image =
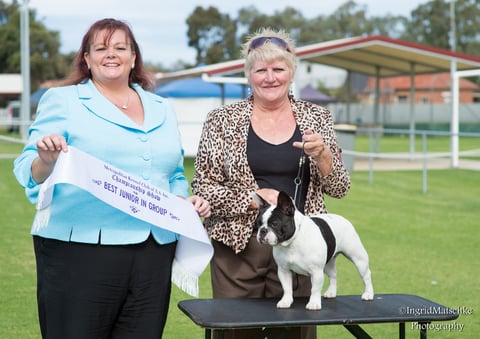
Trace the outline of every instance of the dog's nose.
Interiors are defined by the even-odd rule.
[[[265,227],[261,227],[258,231],[258,232],[263,239],[265,236],[268,232],[268,231]]]

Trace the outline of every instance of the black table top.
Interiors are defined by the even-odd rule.
[[[218,329],[260,327],[281,327],[305,325],[328,325],[339,324],[346,325],[350,324],[420,322],[443,321],[459,318],[455,310],[418,296],[405,294],[381,294],[375,296],[373,301],[363,301],[359,295],[338,296],[333,299],[322,298],[322,309],[317,311],[310,311],[305,309],[308,298],[296,298],[290,309],[279,309],[275,306],[279,298],[238,298],[216,299],[195,299],[180,301],[178,307],[198,325],[204,328]]]

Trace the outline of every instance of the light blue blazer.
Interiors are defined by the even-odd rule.
[[[26,188],[27,198],[35,204],[40,186],[32,179],[31,164],[38,155],[35,142],[44,136],[56,133],[64,136],[67,143],[126,172],[137,175],[153,185],[179,196],[188,196],[188,182],[184,175],[183,160],[183,151],[174,108],[167,100],[143,89],[137,85],[133,85],[142,102],[144,110],[144,126],[138,126],[102,95],[90,80],[85,83],[69,86],[49,89],[42,97],[37,110],[37,116],[29,131],[29,137],[23,152],[14,162],[14,174],[21,185]],[[151,232],[160,244],[173,242],[178,239],[178,235],[132,217],[101,201],[79,188],[65,184],[57,184],[54,189],[50,219],[48,225],[31,234],[60,240],[87,243],[118,244],[138,243],[147,239]]]

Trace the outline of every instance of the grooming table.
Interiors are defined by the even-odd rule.
[[[379,294],[371,301],[363,301],[359,295],[338,296],[333,299],[322,298],[322,309],[318,311],[310,311],[305,309],[308,298],[295,298],[290,309],[279,309],[275,306],[279,298],[237,298],[215,299],[195,299],[180,301],[177,306],[196,324],[205,329],[205,338],[210,339],[212,335],[212,330],[219,330],[220,338],[222,337],[222,330],[229,329],[252,328],[263,328],[266,334],[271,327],[280,327],[284,328],[311,325],[342,325],[353,335],[357,338],[372,338],[359,326],[363,324],[384,323],[399,323],[399,338],[405,338],[405,322],[411,322],[418,323],[421,338],[426,338],[428,324],[434,321],[446,321],[458,318],[458,314],[455,310],[418,296],[405,294]]]

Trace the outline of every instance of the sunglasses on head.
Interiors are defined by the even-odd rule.
[[[291,52],[291,51],[287,43],[287,42],[280,38],[276,37],[259,37],[257,38],[252,40],[250,44],[248,49],[248,53],[251,51],[256,49],[262,46],[266,43],[268,42],[272,43],[277,46],[282,48],[289,52]]]

